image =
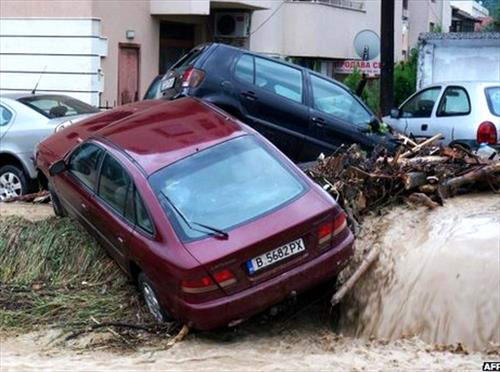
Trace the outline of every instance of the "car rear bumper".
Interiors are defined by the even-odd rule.
[[[180,302],[178,309],[179,318],[191,327],[202,330],[207,330],[225,326],[231,323],[246,319],[284,300],[293,292],[300,293],[318,284],[334,277],[346,266],[354,252],[354,237],[350,231],[348,237],[336,247],[313,260],[258,285],[232,295],[199,304]]]

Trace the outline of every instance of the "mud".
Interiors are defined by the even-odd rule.
[[[54,216],[53,211],[51,204],[37,204],[18,202],[14,202],[12,203],[0,203],[0,218],[12,216],[16,216],[25,218],[31,221],[38,221]]]
[[[395,339],[406,336],[417,335],[426,342],[448,344],[459,342],[471,349],[484,350],[500,342],[500,199],[498,195],[487,194],[453,198],[446,201],[446,206],[430,212],[422,208],[416,211],[405,208],[395,208],[386,218],[369,220],[366,237],[359,241],[358,249],[362,250],[377,243],[382,251],[381,259],[355,289],[343,307],[340,330],[353,336]]]
[[[450,199],[445,207],[431,211],[398,207],[384,217],[371,217],[366,220],[364,234],[357,242],[357,260],[361,259],[363,252],[377,244],[381,250],[381,257],[337,310],[340,318],[332,317],[326,301],[305,308],[296,316],[285,315],[275,320],[260,316],[235,329],[191,334],[182,342],[167,350],[165,342],[133,349],[104,349],[100,347],[102,339],[116,337],[108,332],[87,335],[75,344],[59,345],[53,341],[55,334],[52,330],[20,335],[3,335],[0,339],[0,371],[36,370],[141,370],[238,370],[242,371],[295,370],[417,370],[480,370],[484,360],[500,360],[500,198],[491,194]],[[11,214],[17,214],[14,207]]]

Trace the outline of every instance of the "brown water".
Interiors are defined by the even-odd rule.
[[[361,259],[363,251],[377,243],[382,252],[379,260],[360,282],[340,308],[340,321],[337,332],[346,336],[336,335],[330,327],[328,313],[322,305],[310,307],[293,319],[274,321],[252,320],[237,330],[191,334],[182,342],[167,350],[164,343],[135,350],[101,350],[98,346],[104,337],[116,337],[109,333],[91,334],[74,344],[61,347],[50,343],[55,331],[45,331],[13,337],[4,335],[0,340],[0,371],[52,370],[134,370],[219,370],[261,371],[276,370],[385,370],[389,369],[458,370],[480,370],[483,361],[500,359],[500,200],[498,196],[484,195],[450,199],[445,207],[434,210],[397,208],[384,218],[371,218],[366,221],[364,235],[357,243],[357,258]],[[456,345],[460,341],[469,352]],[[455,344],[454,346],[441,346],[436,344]]]
[[[460,342],[470,348],[483,351],[492,344],[500,344],[500,195],[474,195],[447,200],[445,207],[430,212],[425,210],[414,211],[397,208],[381,221],[370,220],[368,237],[374,236],[379,228],[380,237],[377,242],[382,252],[380,260],[353,292],[348,302],[344,303],[341,329],[348,334],[393,339],[405,336],[417,335],[427,342],[448,344]],[[373,243],[369,239],[360,242],[361,249]]]

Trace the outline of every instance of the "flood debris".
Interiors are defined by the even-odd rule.
[[[6,203],[17,202],[24,202],[37,204],[42,203],[48,203],[50,200],[50,195],[49,191],[45,190],[44,190],[34,193],[26,194],[8,198],[2,201]]]
[[[342,147],[330,157],[322,157],[311,167],[306,172],[336,199],[346,212],[351,226],[357,233],[363,216],[370,212],[377,211],[388,205],[406,202],[412,205],[423,205],[433,209],[443,205],[445,199],[461,193],[479,191],[486,188],[496,192],[500,189],[500,161],[481,158],[461,145],[449,147],[436,144],[442,136],[438,135],[421,142],[409,138],[398,134],[401,145],[395,156],[390,156],[384,148],[377,148],[369,156],[357,145]]]

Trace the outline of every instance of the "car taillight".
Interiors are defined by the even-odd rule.
[[[496,144],[497,142],[497,130],[495,126],[492,122],[484,121],[486,122],[481,123],[477,131],[477,141],[480,145],[482,143],[491,144]]]
[[[340,233],[347,225],[346,217],[344,212],[341,212],[334,220],[326,222],[319,226],[318,233],[318,243],[320,248],[324,248],[328,246],[333,237]]]
[[[181,283],[181,288],[183,292],[196,294],[201,293],[212,291],[218,289],[217,284],[222,287],[226,287],[235,283],[236,283],[236,279],[233,273],[229,270],[224,270],[214,274],[215,283],[211,277],[207,275],[202,277],[198,279],[182,280]]]
[[[185,88],[193,88],[199,86],[204,79],[205,75],[206,74],[202,71],[191,67],[184,72],[182,79],[182,87]]]

